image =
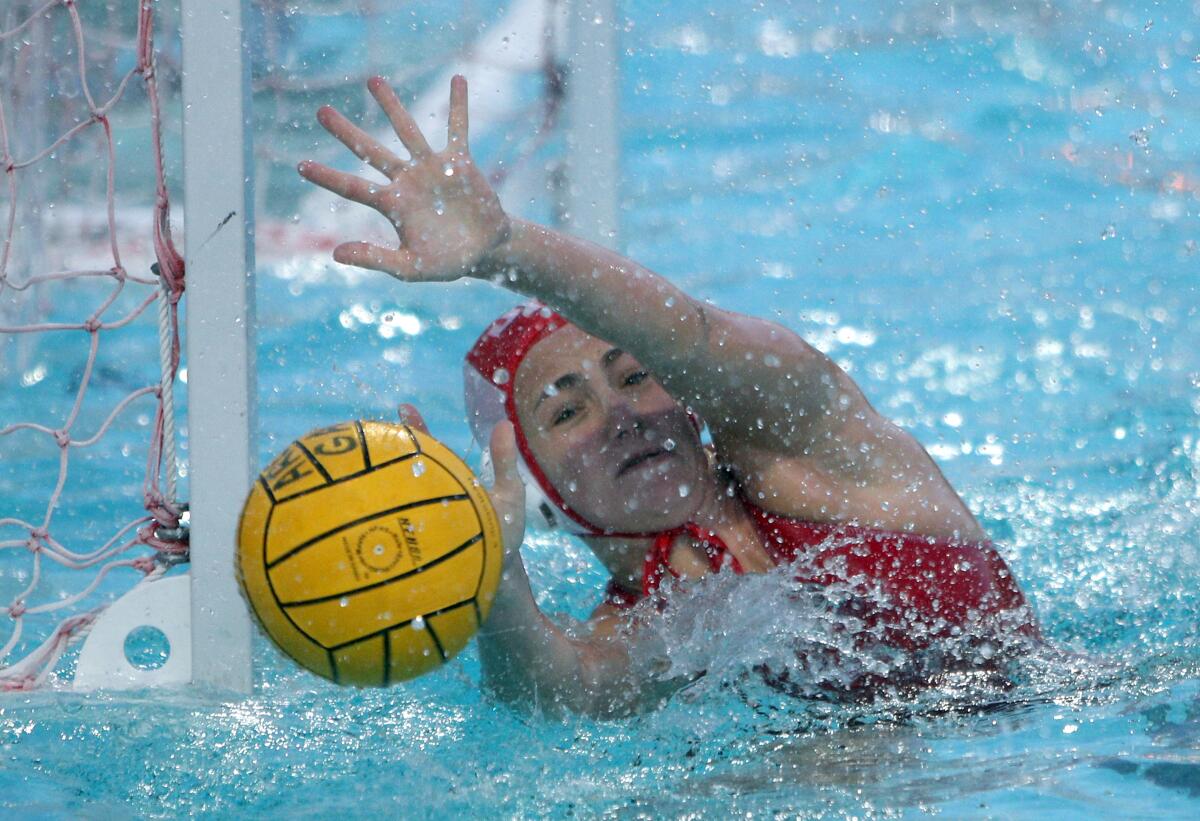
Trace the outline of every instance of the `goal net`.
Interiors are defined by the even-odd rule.
[[[0,169],[4,174],[0,206],[0,540],[0,666],[0,689],[24,689],[45,681],[69,644],[90,629],[101,602],[142,579],[157,577],[187,552],[179,530],[171,393],[179,363],[178,303],[183,287],[183,262],[172,241],[169,196],[163,149],[162,86],[171,86],[178,71],[155,45],[155,8],[153,2],[128,3],[124,14],[113,14],[101,3],[15,0],[0,15]]]
[[[376,228],[300,185],[293,166],[300,156],[330,162],[337,145],[315,138],[312,112],[330,102],[381,133],[386,127],[365,92],[365,78],[382,73],[400,88],[419,121],[443,120],[449,76],[462,71],[488,93],[472,104],[473,133],[493,141],[488,172],[512,202],[533,203],[535,218],[584,212],[605,197],[564,184],[563,132],[556,127],[572,101],[564,92],[566,0],[433,3],[398,0],[124,0],[9,0],[0,10],[0,467],[0,690],[68,683],[82,666],[78,649],[131,594],[198,571],[200,451],[214,446],[202,437],[201,362],[185,355],[203,329],[181,334],[181,315],[204,303],[205,266],[224,266],[234,279],[252,274],[252,251],[244,253],[245,267],[204,256],[229,239],[215,230],[232,217],[267,258],[328,250],[338,235],[370,236]],[[242,132],[255,132],[244,174],[223,187],[240,189],[247,205],[213,217],[197,204],[194,181],[228,172],[187,158],[222,149],[237,129],[237,119],[195,127],[200,111],[238,85],[238,79],[200,80],[221,59],[212,32],[197,33],[195,18],[213,15],[247,65]],[[129,635],[120,651],[136,666],[152,669],[175,650],[150,633]],[[579,106],[580,151],[616,154],[595,142],[596,89],[593,85]],[[230,605],[232,562],[221,552],[211,559]],[[612,238],[611,215],[578,230],[601,241]],[[190,229],[186,282],[180,219],[172,220],[186,203]],[[209,538],[228,543],[234,530],[218,517]],[[591,3],[578,0],[577,16],[600,20]],[[196,70],[197,56],[212,50],[214,64]],[[253,315],[242,315],[251,355]],[[190,612],[213,612],[212,600],[199,607],[193,596]],[[240,24],[222,9],[246,11]],[[542,196],[557,184],[562,197]]]

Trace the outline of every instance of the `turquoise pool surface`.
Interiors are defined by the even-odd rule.
[[[802,334],[847,369],[879,410],[917,435],[1001,547],[1056,649],[1018,662],[1010,690],[961,681],[916,696],[892,694],[870,704],[784,697],[747,674],[784,641],[806,641],[813,625],[771,602],[770,579],[722,580],[745,589],[712,598],[706,616],[685,630],[679,662],[704,664],[710,674],[656,712],[619,721],[522,717],[483,696],[473,647],[437,673],[384,691],[341,689],[301,671],[260,638],[252,697],[190,692],[79,695],[51,690],[0,698],[0,814],[55,818],[127,816],[647,817],[1195,818],[1200,812],[1200,227],[1200,7],[1188,2],[834,3],[756,4],[631,0],[620,5],[622,248],[635,258],[721,307],[772,318]],[[392,419],[398,402],[415,402],[441,440],[476,463],[461,399],[460,360],[486,322],[516,299],[489,285],[404,286],[381,275],[346,276],[324,257],[299,257],[258,270],[259,453],[264,463],[287,442],[317,425],[354,417]],[[86,538],[137,512],[142,462],[120,451],[145,437],[136,420],[82,457],[74,504],[55,521]],[[587,616],[606,577],[582,545],[555,534],[532,534],[523,551],[541,606],[565,622]],[[34,351],[47,376],[31,389],[0,395],[3,414],[69,407],[78,352],[45,344]],[[156,374],[151,323],[105,349],[99,395],[115,397]],[[15,509],[33,516],[57,462],[25,439],[0,484]],[[355,28],[311,31],[345,47]],[[273,213],[301,189],[282,182]],[[20,581],[0,563],[0,594]],[[52,575],[50,596],[76,582]]]

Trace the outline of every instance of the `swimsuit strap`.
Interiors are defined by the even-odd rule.
[[[734,573],[743,574],[743,569],[739,561],[730,551],[724,540],[715,532],[703,529],[693,522],[687,522],[679,527],[657,534],[645,560],[642,581],[642,596],[649,596],[658,589],[666,572],[679,579],[679,575],[670,565],[669,560],[675,540],[680,536],[686,535],[703,547],[707,558],[710,570],[715,573],[721,570],[728,555]]]

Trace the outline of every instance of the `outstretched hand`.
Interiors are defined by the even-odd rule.
[[[467,83],[463,76],[454,76],[451,85],[447,147],[442,152],[434,152],[392,88],[379,76],[368,81],[368,88],[389,119],[397,136],[409,153],[410,160],[401,159],[329,105],[321,108],[316,115],[322,126],[360,158],[387,177],[388,183],[375,182],[310,161],[301,162],[297,169],[304,178],[344,198],[372,207],[390,221],[398,233],[399,248],[388,248],[365,242],[346,242],[334,248],[336,262],[387,272],[408,281],[450,281],[474,272],[487,254],[508,238],[511,225],[495,193],[470,156],[468,142]]]

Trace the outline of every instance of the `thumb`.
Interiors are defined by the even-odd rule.
[[[495,477],[490,493],[493,504],[500,518],[506,554],[519,556],[519,548],[524,539],[525,521],[525,487],[517,467],[517,449],[514,430],[511,422],[503,421],[494,426],[490,441],[490,449]]]
[[[489,445],[495,473],[495,490],[514,491],[519,488],[522,498],[524,494],[524,486],[518,470],[518,453],[514,425],[506,420],[498,423],[493,429]]]
[[[416,407],[409,403],[401,403],[398,407],[398,415],[401,423],[409,426],[425,434],[430,434],[429,430],[422,416]]]

